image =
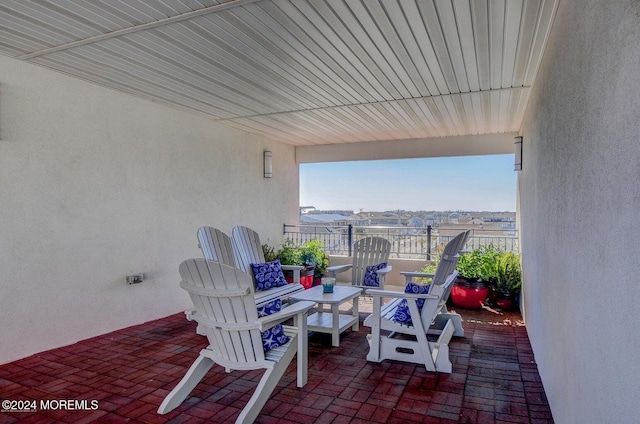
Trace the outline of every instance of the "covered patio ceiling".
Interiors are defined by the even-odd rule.
[[[192,112],[294,146],[510,133],[518,131],[557,5],[558,0],[168,0],[89,1],[79,0],[3,0],[0,6],[0,53],[188,112]]]

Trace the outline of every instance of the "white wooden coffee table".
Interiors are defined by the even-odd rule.
[[[362,292],[362,288],[347,286],[341,286],[335,285],[333,293],[323,293],[323,286],[316,286],[309,289],[294,294],[290,296],[291,299],[301,301],[305,300],[318,303],[318,311],[307,317],[307,324],[309,331],[327,333],[332,335],[332,345],[336,347],[339,346],[339,335],[351,326],[353,331],[358,331],[359,327],[358,302],[358,298]],[[339,314],[339,305],[353,299],[353,303],[352,314]],[[324,304],[330,305],[331,310],[324,310]]]

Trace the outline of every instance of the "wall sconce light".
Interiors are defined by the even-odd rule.
[[[514,146],[515,150],[515,159],[514,170],[517,171],[522,170],[522,159],[523,137],[519,136],[515,138]]]
[[[264,172],[264,178],[272,178],[272,152],[270,151],[265,151],[263,152]]]

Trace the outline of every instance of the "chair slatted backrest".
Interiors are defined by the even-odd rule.
[[[391,249],[391,242],[385,238],[377,237],[366,237],[355,242],[353,248],[352,285],[363,285],[366,268],[370,266],[388,262]]]
[[[259,326],[255,323],[258,317],[253,294],[251,288],[253,283],[250,275],[231,266],[201,258],[185,260],[178,269],[182,279],[180,286],[188,291],[197,311],[196,319],[205,330],[211,349],[215,355],[214,360],[223,366],[233,368],[244,368],[259,367],[266,362]]]
[[[454,281],[457,276],[456,266],[460,257],[460,253],[464,247],[471,230],[467,230],[462,232],[448,242],[444,249],[439,262],[430,287],[429,294],[433,294],[439,296],[440,300],[436,308],[437,313],[443,309],[449,297]],[[433,312],[423,310],[422,317],[423,323],[427,329],[433,318]]]
[[[453,286],[455,279],[457,278],[458,272],[455,270],[450,274],[439,284],[431,284],[429,294],[438,296],[439,300],[438,302],[429,301],[425,302],[421,312],[420,313],[422,324],[424,329],[428,329],[436,316],[440,312],[448,297],[448,294]]]
[[[442,284],[450,273],[451,273],[455,270],[462,250],[465,244],[470,231],[468,230],[460,233],[447,243],[444,249],[437,267],[433,280],[437,284]]]
[[[253,263],[264,263],[265,261],[263,250],[258,233],[248,227],[240,226],[235,226],[232,231],[232,240],[234,255],[236,263],[236,267],[245,272],[250,273],[252,272],[250,264]]]
[[[218,229],[207,226],[203,226],[198,229],[197,233],[200,247],[203,253],[204,259],[216,261],[235,267],[235,262],[232,241],[228,235]]]

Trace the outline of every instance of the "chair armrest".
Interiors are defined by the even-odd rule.
[[[412,278],[433,278],[435,274],[428,273],[414,272],[400,272],[400,274],[405,276],[405,282],[407,285],[410,281],[411,283]]]
[[[378,274],[382,276],[383,275],[385,275],[391,271],[392,271],[392,265],[391,267],[390,265],[386,267],[377,271]]]
[[[414,277],[429,278],[433,278],[435,274],[429,273],[413,272],[409,272],[401,271],[400,274],[402,275]]]
[[[305,268],[304,266],[288,265],[281,265],[281,267],[283,270],[287,270],[300,271]]]
[[[300,271],[305,268],[304,266],[288,265],[281,265],[282,270],[294,271],[293,272],[293,283],[299,284],[300,282]]]
[[[306,313],[310,309],[315,306],[315,303],[310,301],[299,301],[290,305],[278,312],[257,319],[256,322],[259,326],[260,331],[264,331],[296,315]]]
[[[387,273],[389,273],[392,269],[392,265],[391,267],[390,265],[382,269],[378,270],[377,269],[377,273],[379,281],[379,287],[382,291],[384,288],[385,280]]]
[[[387,297],[391,298],[412,299],[439,299],[439,296],[428,294],[408,293],[392,291],[385,290],[371,289],[367,289],[366,293],[374,297]]]
[[[331,277],[335,277],[337,273],[341,273],[347,271],[351,269],[353,265],[351,264],[346,264],[344,265],[339,265],[328,267],[327,270],[329,273]]]

